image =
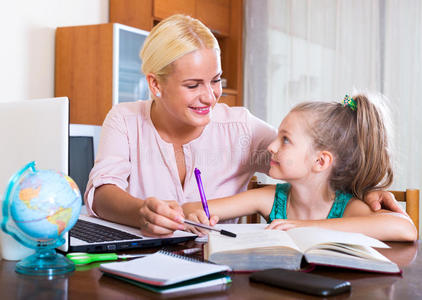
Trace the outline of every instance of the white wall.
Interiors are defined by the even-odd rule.
[[[108,0],[15,0],[11,1],[2,1],[0,12],[0,36],[1,40],[0,49],[0,102],[13,101],[37,98],[46,98],[54,96],[54,54],[55,28],[63,26],[83,25],[104,23],[108,23]]]

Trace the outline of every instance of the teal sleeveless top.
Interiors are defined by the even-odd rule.
[[[288,195],[291,185],[287,183],[282,184],[277,184],[273,206],[269,216],[269,223],[276,219],[287,219],[287,199]],[[336,218],[340,218],[343,216],[344,210],[349,200],[354,196],[350,194],[337,191],[336,190],[335,199],[328,216],[327,215],[327,219]]]

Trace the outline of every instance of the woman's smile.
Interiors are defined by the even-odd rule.
[[[206,115],[210,113],[211,107],[212,106],[198,107],[194,107],[190,106],[189,108],[194,112],[197,114],[202,115]]]

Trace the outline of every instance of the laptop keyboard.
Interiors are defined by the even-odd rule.
[[[90,243],[96,242],[100,242],[120,240],[125,240],[142,239],[142,237],[134,235],[112,228],[98,224],[82,220],[78,220],[74,227],[70,231],[71,236]]]

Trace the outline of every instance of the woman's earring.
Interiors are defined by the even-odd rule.
[[[160,98],[161,97],[161,93],[159,92],[157,92],[156,95],[156,97]]]

